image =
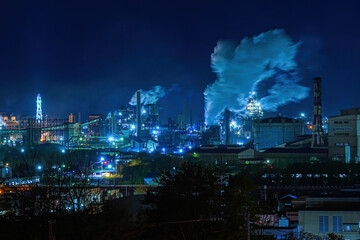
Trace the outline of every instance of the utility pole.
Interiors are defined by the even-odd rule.
[[[247,240],[250,240],[250,234],[251,236],[250,231],[251,233],[250,225],[250,213],[248,210],[247,215]]]
[[[48,221],[49,225],[49,240],[56,240],[56,238],[53,233],[53,224],[55,224],[55,220],[50,220]]]

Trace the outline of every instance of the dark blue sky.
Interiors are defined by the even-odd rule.
[[[312,88],[312,78],[319,75],[323,77],[323,107],[325,115],[333,115],[338,113],[340,109],[360,106],[358,90],[360,86],[360,3],[355,1],[174,1],[35,1],[0,1],[0,111],[9,113],[35,115],[35,101],[37,93],[41,93],[44,102],[43,111],[53,117],[65,117],[71,112],[81,112],[83,116],[93,112],[106,113],[128,103],[133,93],[139,88],[148,89],[156,84],[169,88],[174,87],[178,89],[160,101],[163,119],[169,116],[176,117],[185,100],[196,118],[204,113],[203,92],[206,85],[214,81],[216,77],[210,67],[210,56],[218,40],[229,39],[239,41],[246,36],[251,36],[276,28],[282,28],[297,42],[302,42],[297,59],[302,79],[301,84]],[[312,111],[312,97],[301,102],[285,106],[279,110],[284,115],[289,115]]]

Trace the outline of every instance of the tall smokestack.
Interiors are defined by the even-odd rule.
[[[230,145],[230,112],[228,108],[226,108],[225,111],[224,115],[225,127],[225,143],[226,145]]]
[[[137,91],[137,97],[136,114],[136,135],[137,137],[141,137],[141,92],[139,91]]]
[[[312,142],[311,146],[313,147],[316,145],[324,145],[324,132],[322,126],[322,112],[321,91],[321,81],[322,81],[320,77],[313,78],[314,82],[314,114],[313,112],[314,117],[313,121],[312,138]]]

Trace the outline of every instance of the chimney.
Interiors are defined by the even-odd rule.
[[[312,136],[312,140],[311,147],[322,145],[324,145],[324,132],[322,126],[322,115],[321,88],[321,83],[322,79],[319,77],[313,78],[314,82],[314,111],[313,116],[314,114],[313,123]]]
[[[141,137],[141,92],[139,91],[137,91],[137,97],[136,114],[136,135],[137,137]]]
[[[72,112],[69,116],[69,123],[73,123],[74,121],[74,116]]]
[[[224,118],[225,124],[225,143],[226,145],[230,145],[230,112],[228,108],[226,108],[225,111],[224,116],[225,114]]]

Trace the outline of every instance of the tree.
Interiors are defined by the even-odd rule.
[[[224,223],[222,229],[222,235],[221,235],[223,239],[244,239],[247,234],[248,228],[248,224],[258,222],[257,220],[256,213],[259,213],[259,210],[255,200],[251,194],[252,191],[255,190],[255,186],[252,181],[248,179],[245,175],[238,174],[229,178],[228,186],[224,188],[223,199],[223,215]]]
[[[149,205],[151,209],[144,212],[148,218],[148,222],[154,222],[156,225],[151,232],[146,232],[154,239],[153,233],[162,239],[174,238],[177,239],[207,239],[213,230],[214,225],[220,220],[220,189],[219,178],[216,174],[216,169],[211,166],[204,166],[198,163],[186,162],[177,170],[171,170],[167,171],[155,180],[160,186],[152,192],[148,192],[145,199],[145,203]]]
[[[156,223],[151,226],[153,231],[148,231],[147,234],[154,234],[145,236],[147,237],[165,239],[171,238],[176,239],[246,239],[248,223],[252,222],[256,222],[256,214],[258,210],[256,202],[250,193],[255,189],[254,184],[247,178],[243,175],[237,175],[230,177],[228,181],[224,180],[227,176],[221,175],[221,169],[213,166],[187,161],[177,170],[167,171],[157,179],[159,186],[146,195],[145,203],[149,205],[150,209],[143,212],[144,216],[147,217],[147,223]]]
[[[329,240],[344,240],[344,237],[340,235],[338,235],[334,233],[329,233],[328,236]]]

